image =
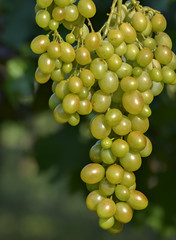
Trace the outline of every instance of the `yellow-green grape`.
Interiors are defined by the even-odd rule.
[[[116,73],[111,71],[107,71],[103,78],[98,81],[99,86],[101,90],[105,93],[110,94],[116,91],[119,85],[119,80]]]
[[[147,72],[143,71],[141,75],[137,78],[138,84],[138,90],[141,92],[143,92],[151,88],[152,84],[152,81],[149,74]]]
[[[64,63],[62,67],[62,71],[65,73],[70,73],[71,72],[73,68],[73,64],[71,63]]]
[[[36,1],[38,6],[42,8],[46,8],[50,6],[52,4],[53,0],[38,0]]]
[[[122,232],[123,228],[123,224],[117,221],[115,221],[114,225],[109,229],[108,230],[109,233],[114,234],[120,234],[118,233]]]
[[[94,184],[100,182],[103,178],[105,174],[105,170],[103,166],[97,163],[89,163],[91,164],[87,164],[81,171],[81,178],[83,182],[90,184]]]
[[[119,46],[115,48],[115,54],[119,55],[117,56],[122,56],[126,53],[127,49],[127,46],[125,42],[122,42]]]
[[[83,69],[80,74],[80,77],[82,81],[84,86],[89,88],[89,87],[93,86],[95,82],[95,78],[92,72],[88,69]]]
[[[155,52],[155,56],[156,60],[157,60],[162,64],[166,65],[170,63],[169,62],[172,60],[172,52],[168,47],[163,45],[159,45],[156,50]]]
[[[40,10],[36,13],[36,17],[35,20],[36,18],[36,23],[37,23],[39,27],[44,28],[48,27],[48,26],[50,19],[50,13],[46,10]]]
[[[140,152],[141,157],[147,157],[151,154],[152,150],[152,144],[149,138],[145,136],[146,140],[146,144],[145,148],[141,151]]]
[[[51,79],[54,81],[59,82],[64,79],[64,74],[62,70],[60,69],[56,69],[52,71],[51,75]]]
[[[135,174],[133,172],[127,171],[125,169],[124,173],[121,183],[123,185],[129,188],[130,187],[134,185],[136,180]]]
[[[127,49],[125,53],[125,57],[126,59],[131,61],[135,61],[139,52],[139,49],[135,44],[131,43],[133,44],[128,44],[127,47]]]
[[[43,53],[42,56],[41,54],[38,60],[38,65],[41,71],[41,72],[46,73],[47,73],[47,74],[52,72],[55,68],[55,60],[50,58],[48,54],[47,53]]]
[[[120,82],[121,89],[125,92],[137,90],[138,88],[138,82],[136,78],[130,76],[126,76],[128,77],[123,78]]]
[[[133,68],[132,73],[134,77],[138,77],[142,74],[143,70],[141,67],[137,66]]]
[[[50,58],[54,58],[55,59],[60,57],[61,53],[61,49],[60,45],[57,41],[53,41],[49,43],[47,47],[47,51],[48,55]]]
[[[137,62],[141,67],[145,67],[151,62],[153,58],[153,54],[151,50],[148,48],[144,48],[142,49],[141,49],[137,55]]]
[[[96,7],[93,1],[91,0],[80,0],[78,3],[78,9],[81,15],[86,18],[92,18],[96,13]]]
[[[107,149],[111,148],[112,144],[112,139],[111,139],[108,137],[104,138],[106,139],[101,140],[101,147],[105,149]]]
[[[99,189],[99,183],[95,183],[97,184],[86,184],[87,190],[90,192],[94,191]]]
[[[83,86],[82,90],[78,93],[78,95],[81,100],[85,99],[89,99],[89,94],[91,99],[91,93],[89,92],[89,88],[87,88]]]
[[[173,70],[176,70],[176,57],[175,53],[172,52],[172,57],[171,61],[166,65],[169,67]]]
[[[107,124],[112,127],[116,126],[122,119],[122,114],[120,110],[115,108],[111,108],[113,109],[110,109],[106,112],[105,117]]]
[[[97,33],[95,32],[90,32],[92,33],[87,34],[85,38],[85,47],[90,51],[94,51],[98,48],[100,43],[100,39]]]
[[[124,202],[118,202],[116,205],[116,211],[114,216],[116,220],[122,223],[126,223],[130,222],[133,216],[133,211],[129,204]]]
[[[107,37],[108,37],[108,41],[116,48],[117,47],[124,41],[125,37],[124,33],[123,32],[123,31],[117,29],[113,29],[111,30],[110,30]]]
[[[121,104],[122,98],[122,96],[124,92],[121,88],[119,84],[119,87],[118,88],[112,95],[112,102],[114,103]]]
[[[59,26],[59,22],[53,19],[50,20],[48,25],[49,25],[50,30],[54,30],[53,31],[57,30]]]
[[[113,141],[112,145],[111,150],[114,155],[119,158],[122,157],[124,157],[129,151],[129,145],[125,140],[121,139],[115,139],[117,140]]]
[[[87,208],[91,211],[95,211],[97,210],[97,206],[101,201],[105,199],[105,197],[101,195],[101,194],[99,190],[95,190],[91,192],[90,192],[87,197],[86,200],[86,204]]]
[[[172,41],[170,37],[167,33],[163,32],[160,32],[155,35],[155,40],[158,46],[159,45],[164,45],[170,48],[171,50],[172,48]]]
[[[156,48],[157,43],[156,40],[150,37],[149,37],[145,39],[143,43],[145,47],[151,49],[151,50],[155,50]]]
[[[63,104],[59,104],[54,110],[53,112],[53,116],[56,122],[64,124],[63,123],[69,122],[68,121],[70,117],[70,114],[66,113],[63,108],[62,105]]]
[[[65,7],[65,17],[64,19],[69,22],[73,22],[74,21],[78,18],[79,14],[79,12],[77,6],[73,4],[71,4]]]
[[[128,188],[124,185],[118,184],[115,189],[115,194],[117,198],[121,201],[126,201],[128,200],[130,196],[130,192],[129,188]]]
[[[83,86],[82,80],[78,77],[74,76],[73,76],[69,79],[68,84],[68,88],[70,92],[74,93],[78,93],[82,90]]]
[[[164,87],[164,83],[162,82],[157,82],[153,81],[152,88],[151,89],[154,96],[157,96],[163,91]]]
[[[74,34],[72,33],[70,33],[66,35],[66,42],[70,44],[73,44],[74,43],[76,39]]]
[[[109,182],[108,181],[106,178],[103,178],[99,183],[99,190],[103,196],[109,196],[113,194],[115,190],[115,185]]]
[[[162,14],[158,13],[156,13],[151,20],[152,26],[153,31],[156,32],[162,32],[166,29],[167,23],[165,18]]]
[[[151,116],[152,112],[150,107],[148,107],[150,106],[145,104],[142,110],[139,115],[143,117],[147,117],[147,118]]]
[[[114,72],[118,70],[121,66],[122,64],[122,60],[117,54],[113,54],[110,58],[106,59],[108,66],[109,70],[114,71]]]
[[[78,125],[80,121],[80,117],[78,113],[73,113],[70,117],[68,121],[68,123],[72,126],[77,126]]]
[[[128,117],[130,119],[131,125],[131,129],[134,131],[139,131],[143,133],[144,133],[148,130],[149,126],[149,122],[148,118],[144,117],[137,116],[135,115],[129,114]]]
[[[76,59],[77,63],[79,63],[81,65],[85,65],[90,64],[91,60],[91,58],[90,53],[88,49],[84,47],[81,47],[77,49],[76,52]]]
[[[48,103],[50,109],[52,110],[56,109],[54,108],[61,103],[61,100],[57,98],[57,97],[54,92],[50,97]]]
[[[106,230],[112,228],[113,224],[114,226],[115,221],[113,216],[109,218],[99,218],[99,225],[102,229]]]
[[[128,112],[135,115],[139,114],[144,106],[144,101],[141,94],[138,90],[134,90],[136,91],[125,92],[123,95],[122,100],[123,106],[127,112]]]
[[[131,23],[133,27],[134,27],[136,31],[141,32],[142,32],[146,29],[147,25],[147,19],[145,15],[143,13],[139,12],[135,12],[132,18]]]
[[[143,133],[142,133],[138,131],[131,131],[128,136],[127,139],[127,141],[131,149],[135,151],[140,151],[144,149],[146,145],[146,139]]]
[[[161,82],[163,78],[162,72],[161,69],[155,68],[153,68],[149,73],[150,76],[152,81]]]
[[[101,58],[106,59],[110,58],[114,53],[114,48],[110,42],[106,41],[101,41],[99,44],[98,48],[96,50],[97,55]]]
[[[109,218],[113,216],[115,214],[116,210],[116,206],[113,200],[108,198],[103,199],[99,204],[98,202],[97,209],[97,215],[101,218]]]
[[[92,97],[91,101],[93,108],[93,110],[99,113],[103,113],[104,112],[110,107],[111,101],[111,95],[103,92],[104,91],[99,90],[95,92]]]
[[[69,5],[70,4],[70,0],[54,0],[55,4],[61,7],[64,7]]]
[[[80,115],[87,115],[91,113],[92,111],[92,106],[91,102],[87,99],[83,99],[85,100],[80,100],[79,105],[79,106],[78,110],[77,110]]]
[[[100,79],[103,78],[108,69],[108,66],[105,60],[101,58],[96,58],[91,62],[90,66],[90,70],[94,75],[96,79]]]
[[[96,163],[100,163],[102,162],[100,154],[101,153],[101,149],[102,149],[100,141],[99,141],[95,143],[91,148],[89,152],[89,156],[91,160],[92,161]]]
[[[56,96],[60,99],[62,99],[69,93],[68,86],[68,82],[65,80],[60,81],[58,84],[57,84],[55,88],[55,92]]]
[[[72,93],[68,94],[64,97],[62,105],[63,105],[63,108],[66,113],[71,114],[75,113],[79,108],[79,104],[80,100],[78,96],[75,94],[70,94]]]
[[[62,21],[63,26],[67,29],[69,30],[73,30],[74,27],[75,29],[74,33],[76,37],[77,38],[76,30],[77,28],[78,27],[82,25],[83,17],[83,16],[79,14],[78,18],[74,21],[73,22],[69,22],[65,20]],[[83,26],[84,28],[84,25]]]
[[[129,188],[130,192],[131,190],[135,190],[136,188],[136,182],[130,187]]]
[[[104,114],[99,114],[101,115],[97,115],[92,121],[90,125],[90,129],[93,136],[97,139],[103,139],[109,136],[110,132],[111,132],[111,128],[107,125]]]
[[[151,90],[152,89],[149,89],[141,93],[144,100],[145,104],[148,104],[149,106],[150,102],[151,104],[154,98],[153,94]]]
[[[130,23],[122,23],[120,27],[120,29],[124,34],[124,41],[127,43],[132,43],[136,41],[136,32],[134,28],[132,27]]]
[[[130,151],[124,156],[125,157],[120,158],[120,163],[125,170],[130,171],[136,171],[141,167],[142,161],[140,154],[138,152]]]
[[[111,150],[112,149],[103,149],[105,148],[101,149],[100,155],[101,159],[105,164],[110,165],[116,162],[117,159],[116,156],[114,156]]]
[[[55,69],[61,69],[62,67],[62,61],[60,59],[56,59],[55,64]]]
[[[118,184],[122,181],[124,174],[124,170],[120,165],[114,164],[110,166],[109,166],[106,171],[106,177],[109,182],[113,184]]]
[[[117,76],[121,79],[128,76],[131,76],[132,72],[132,66],[130,64],[123,62],[122,63],[122,64],[120,68],[116,71]]]
[[[35,72],[35,79],[38,83],[43,84],[49,81],[51,74],[47,73],[40,72],[42,71],[39,69],[39,68],[38,66]]]
[[[50,41],[48,37],[49,36],[44,35],[40,35],[36,37],[32,40],[31,45],[31,49],[34,53],[38,54],[42,54],[42,53],[46,52],[48,44],[50,43]]]
[[[130,193],[130,196],[128,200],[127,201],[130,206],[135,210],[141,210],[145,209],[148,205],[148,200],[145,195],[141,192],[136,190],[132,190]]]
[[[60,58],[63,62],[68,63],[70,63],[74,61],[75,57],[75,52],[74,48],[68,43],[66,42],[62,42],[60,43],[61,49],[61,54]]]
[[[59,22],[63,20],[65,16],[65,9],[63,8],[61,8],[57,6],[53,9],[52,14],[52,16],[54,20]]]
[[[152,25],[149,17],[147,16],[146,15],[147,22],[147,26],[144,31],[141,32],[142,35],[146,37],[150,36],[152,32]]]
[[[123,115],[121,120],[117,125],[113,127],[113,131],[118,135],[121,136],[127,135],[131,130],[131,122],[129,118],[127,116]]]
[[[163,77],[162,81],[167,84],[170,84],[175,80],[176,76],[175,71],[168,67],[169,66],[164,66],[162,69],[162,75]]]

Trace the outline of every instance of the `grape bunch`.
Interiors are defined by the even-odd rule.
[[[142,163],[142,158],[148,157],[152,151],[152,144],[150,140],[145,134],[149,127],[149,118],[151,114],[150,105],[155,97],[161,93],[165,84],[176,84],[176,56],[172,50],[172,40],[165,31],[167,24],[166,20],[161,13],[149,7],[142,7],[138,1],[132,0],[122,4],[122,0],[113,0],[108,19],[99,31],[95,32],[90,20],[96,13],[96,4],[91,0],[38,0],[35,8],[36,14],[36,24],[48,32],[46,35],[39,35],[31,41],[31,48],[34,53],[39,54],[38,65],[35,75],[36,82],[43,84],[52,79],[52,94],[49,100],[49,106],[53,112],[54,119],[59,123],[68,123],[73,126],[79,125],[81,115],[88,115],[90,119],[90,131],[97,142],[91,147],[89,155],[92,162],[84,167],[81,172],[81,178],[86,184],[89,193],[86,200],[86,205],[89,210],[97,212],[100,227],[112,233],[121,233],[124,223],[130,222],[133,216],[133,211],[145,209],[148,204],[148,200],[144,194],[136,189],[136,180],[134,172],[138,170]],[[67,30],[66,36],[62,36],[59,31],[61,25]]]

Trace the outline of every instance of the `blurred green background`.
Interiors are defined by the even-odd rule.
[[[34,81],[34,72],[37,65],[37,57],[30,50],[30,41],[37,35],[43,32],[36,26],[34,12],[35,0],[0,0],[0,145],[0,239],[5,240],[85,240],[92,239],[111,240],[115,239],[122,240],[126,239],[135,240],[141,239],[145,240],[150,239],[158,240],[163,239],[176,240],[176,220],[175,181],[176,169],[176,88],[167,86],[160,96],[155,99],[151,106],[153,114],[150,118],[150,128],[147,134],[152,141],[154,149],[152,155],[148,158],[143,160],[142,168],[137,172],[137,188],[147,195],[150,203],[148,208],[144,211],[135,212],[133,221],[125,226],[124,230],[119,236],[112,236],[99,228],[96,215],[88,211],[85,204],[86,193],[85,186],[80,180],[79,173],[82,167],[89,162],[88,155],[89,148],[94,142],[88,131],[88,122],[84,119],[79,127],[73,128],[67,125],[63,126],[59,125],[53,120],[52,113],[48,107],[48,99],[51,94],[51,83],[39,87]],[[175,51],[176,49],[176,0],[149,0],[140,2],[144,5],[148,5],[161,11],[165,16],[168,22],[167,32],[172,38]],[[96,0],[98,14],[93,20],[94,28],[98,30],[105,20],[112,0],[105,0],[102,5],[102,0]]]

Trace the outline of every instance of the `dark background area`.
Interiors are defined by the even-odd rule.
[[[163,239],[176,240],[176,203],[175,199],[176,151],[176,86],[167,86],[161,95],[155,98],[151,106],[153,114],[150,118],[150,128],[147,133],[153,144],[153,152],[151,156],[144,160],[141,168],[137,173],[137,188],[145,193],[149,199],[149,207],[143,211],[136,211],[132,222],[126,225],[123,232],[117,236],[112,236],[99,228],[96,215],[88,211],[85,204],[86,193],[85,186],[80,180],[79,173],[83,166],[89,162],[88,155],[89,149],[94,142],[88,131],[88,123],[84,118],[79,127],[74,128],[67,125],[59,125],[53,120],[52,113],[48,107],[48,99],[51,94],[51,82],[41,86],[34,83],[34,74],[37,64],[37,56],[30,51],[30,41],[36,36],[43,32],[36,26],[34,12],[35,0],[0,0],[0,142],[1,146],[0,151],[0,240],[69,240],[96,239],[107,240],[119,239],[142,240],[153,239],[158,240]],[[176,0],[150,0],[140,2],[161,11],[168,21],[167,32],[173,40],[174,50],[176,50]],[[112,0],[95,0],[97,7],[97,15],[93,20],[93,26],[97,30],[103,25]]]

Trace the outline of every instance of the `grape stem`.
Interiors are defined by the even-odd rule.
[[[122,4],[122,0],[118,0],[118,7],[117,20],[117,24],[120,25],[121,23],[121,19],[122,21],[121,16]]]

